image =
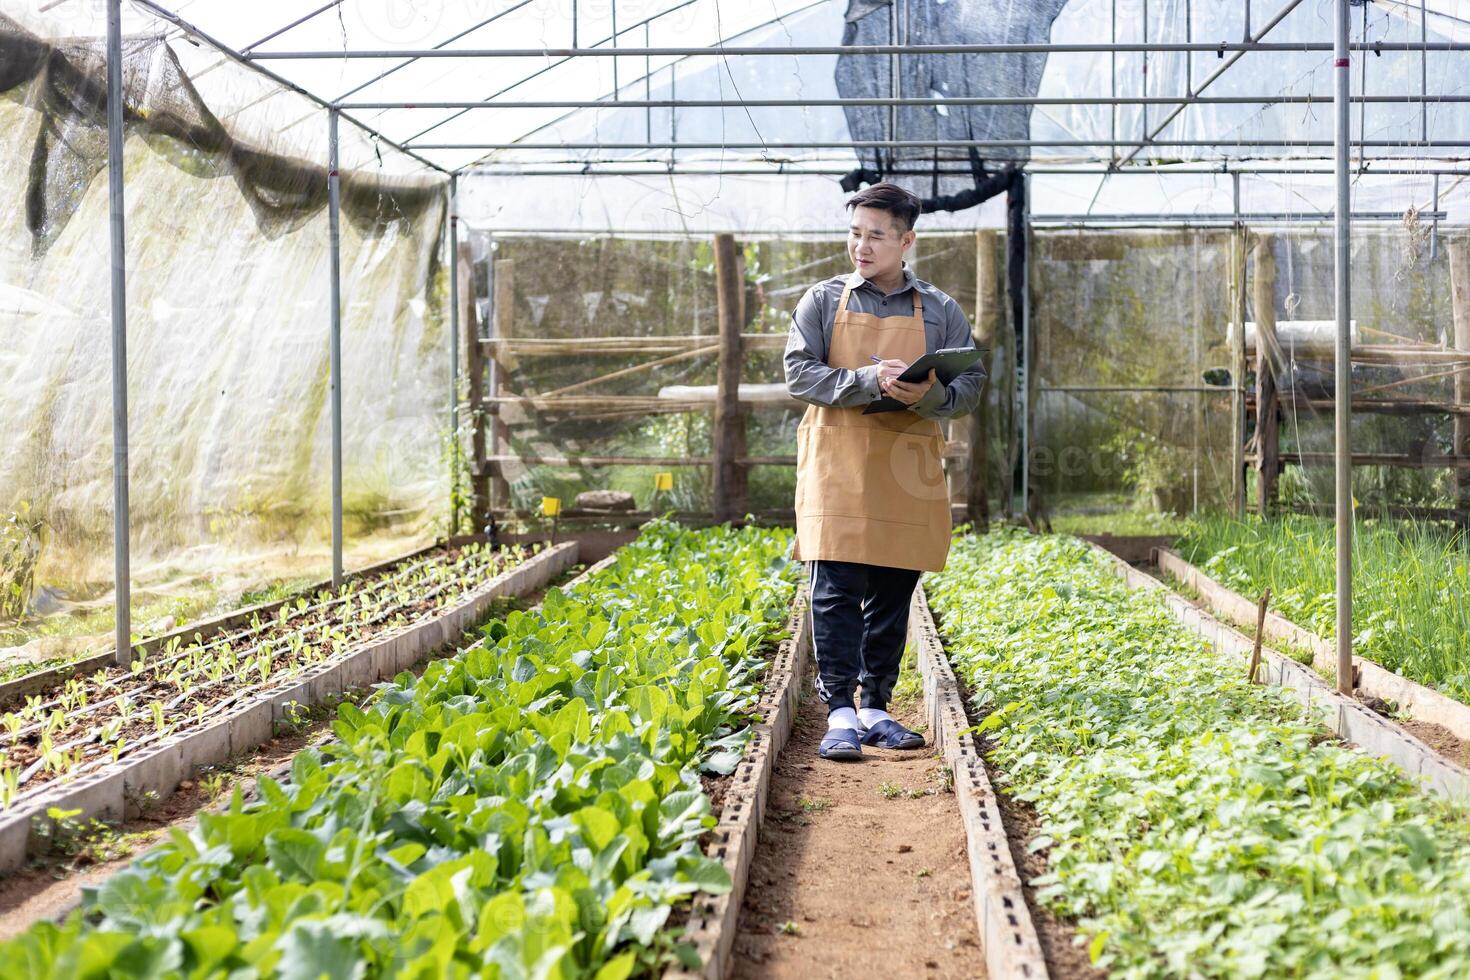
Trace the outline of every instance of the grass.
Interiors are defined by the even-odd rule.
[[[824,812],[831,809],[833,804],[831,800],[823,798],[811,798],[803,796],[798,799],[798,806],[803,813],[807,813]]]
[[[1052,516],[1050,522],[1054,532],[1062,534],[1109,534],[1117,536],[1142,536],[1175,535],[1184,531],[1188,523],[1186,519],[1170,514],[1154,513],[1139,511],[1123,511],[1111,513],[1094,514],[1086,513],[1063,513]]]
[[[1356,652],[1390,670],[1470,703],[1470,605],[1463,601],[1470,586],[1470,553],[1464,533],[1435,523],[1363,519],[1355,523],[1353,555],[1354,578],[1353,639]],[[1251,598],[1271,587],[1273,611],[1330,641],[1336,636],[1334,527],[1330,519],[1295,515],[1242,521],[1213,514],[1195,519],[1177,544],[1182,555],[1227,586]]]

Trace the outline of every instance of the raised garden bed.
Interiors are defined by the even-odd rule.
[[[66,764],[29,789],[22,785],[0,818],[0,871],[20,866],[38,826],[52,811],[75,812],[83,818],[118,819],[145,799],[166,797],[194,768],[217,763],[264,741],[293,705],[313,705],[329,696],[391,677],[472,624],[495,597],[532,592],[575,561],[576,546],[568,543],[528,557],[523,553],[457,552],[450,561],[427,567],[421,562],[321,602],[283,606],[275,621],[253,624],[242,633],[195,643],[192,649],[162,653],[150,669],[148,659],[108,676],[70,679],[54,703],[37,700],[43,722],[28,721],[13,711],[6,728],[12,748],[4,772],[17,782],[25,764],[34,775],[45,772],[46,754],[33,751],[44,745],[46,723],[76,745]],[[28,736],[35,742],[29,763],[16,749]],[[230,660],[245,676],[215,671]],[[208,705],[205,711],[179,708],[187,699]],[[60,702],[70,694],[75,710],[69,717]]]
[[[185,968],[317,974],[316,968],[451,977],[497,962],[506,971],[622,977],[697,954],[664,927],[674,906],[731,885],[724,866],[701,853],[700,840],[714,825],[698,776],[735,767],[756,737],[740,720],[756,701],[764,650],[785,624],[794,584],[781,567],[790,536],[780,532],[714,530],[693,534],[658,524],[580,587],[547,592],[541,609],[492,623],[483,642],[429,667],[421,679],[402,674],[364,709],[340,708],[336,743],[298,755],[288,782],[261,780],[259,801],[203,818],[191,837],[164,846],[102,887],[86,909],[59,928],[44,922],[0,950],[0,957],[35,977],[67,973],[83,960],[114,965],[162,956],[179,956]]]
[[[1240,657],[1219,651],[1175,617],[1161,588],[1129,589],[1115,560],[1074,539],[1005,533],[956,540],[947,571],[929,579],[930,596],[942,616],[950,659],[970,683],[988,752],[1004,792],[1034,807],[1040,822],[1030,847],[1045,855],[1051,874],[1034,882],[1040,902],[1078,926],[1096,966],[1118,976],[1339,976],[1378,971],[1385,975],[1458,976],[1470,969],[1470,835],[1461,812],[1406,777],[1398,767],[1339,742],[1291,688],[1248,683]]]
[[[1394,673],[1366,658],[1355,656],[1356,688],[1364,698],[1376,698],[1391,704],[1400,713],[1419,722],[1440,726],[1462,744],[1470,740],[1470,707],[1437,691]],[[1163,548],[1155,553],[1155,563],[1161,572],[1186,586],[1215,614],[1237,625],[1254,629],[1257,604],[1222,584],[1172,551]],[[1336,649],[1333,643],[1268,610],[1263,626],[1263,638],[1311,654],[1313,668],[1325,677],[1334,677],[1336,670]]]

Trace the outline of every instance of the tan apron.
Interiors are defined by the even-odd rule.
[[[941,571],[947,558],[951,531],[950,500],[941,462],[942,436],[939,423],[906,410],[862,415],[862,408],[840,408],[809,405],[797,431],[796,534],[795,558],[799,560],[834,560],[927,571]],[[846,284],[835,317],[827,363],[830,367],[855,369],[872,364],[871,356],[914,362],[926,352],[922,299],[917,287],[913,291],[913,315],[881,317],[847,310],[852,283]]]

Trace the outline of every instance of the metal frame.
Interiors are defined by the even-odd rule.
[[[106,15],[107,33],[106,46],[109,213],[111,284],[111,336],[113,440],[115,631],[115,661],[124,666],[131,664],[130,518],[129,507],[129,442],[127,388],[126,306],[126,246],[125,242],[123,93],[121,51],[121,0],[107,0]]]
[[[1146,147],[1253,148],[1331,148],[1337,201],[1334,209],[1336,310],[1336,455],[1338,688],[1351,691],[1351,539],[1350,374],[1347,370],[1350,305],[1350,106],[1397,102],[1421,107],[1418,141],[1358,140],[1359,173],[1435,175],[1434,222],[1438,223],[1438,176],[1465,173],[1465,169],[1375,167],[1390,156],[1365,157],[1364,148],[1458,148],[1470,146],[1470,140],[1430,140],[1428,123],[1427,54],[1431,51],[1470,51],[1470,43],[1428,41],[1422,0],[1419,42],[1351,42],[1349,0],[1336,0],[1333,42],[1275,43],[1262,40],[1302,2],[1290,0],[1258,30],[1251,30],[1251,0],[1243,0],[1244,39],[1214,43],[1195,42],[1187,24],[1185,42],[1147,42],[1147,3],[1143,42],[1117,42],[1116,3],[1111,41],[1103,44],[966,44],[743,47],[739,46],[659,47],[648,45],[649,22],[697,1],[689,0],[619,31],[614,19],[610,47],[578,45],[576,0],[572,4],[572,47],[450,49],[448,44],[527,4],[517,4],[428,49],[260,51],[254,49],[341,3],[331,0],[237,52],[152,0],[135,0],[158,17],[328,111],[331,280],[332,523],[334,583],[342,578],[341,324],[339,126],[343,117],[377,139],[447,177],[451,274],[451,426],[458,422],[457,189],[460,174],[495,175],[480,159],[450,171],[413,150],[669,150],[666,170],[622,171],[631,174],[675,174],[673,151],[684,149],[842,149],[1070,147],[1128,149],[1126,156],[1111,155],[1104,171],[1027,167],[1028,173],[1160,173],[1163,167],[1132,163]],[[1144,106],[1142,138],[1119,138],[1116,110],[1109,140],[1016,141],[896,139],[837,143],[715,144],[678,142],[672,111],[670,139],[644,143],[534,144],[415,143],[428,133],[467,111],[482,108],[691,108],[887,105],[893,118],[898,107],[1069,103]],[[616,85],[610,99],[576,101],[492,100],[570,58],[593,57],[685,58],[715,55],[732,57],[887,55],[894,68],[890,98],[818,100],[653,100],[646,74],[644,100],[620,100]],[[1249,52],[1333,52],[1334,128],[1332,141],[1164,140],[1159,136],[1188,106],[1238,103],[1309,104],[1320,100],[1311,96],[1211,97],[1200,94]],[[903,98],[896,69],[903,54],[1107,54],[1113,58],[1112,89],[1107,99]],[[130,628],[125,258],[120,0],[107,0],[107,101],[111,261],[117,658],[124,663],[130,656]],[[430,58],[532,58],[557,60],[486,99],[475,102],[347,102],[347,98],[415,61]],[[267,69],[262,61],[394,59],[402,62],[329,102]],[[1122,53],[1184,53],[1190,65],[1183,96],[1118,97],[1115,58]],[[1400,96],[1351,96],[1351,53],[1418,52],[1420,59],[1419,93]],[[1321,174],[1321,170],[1232,168],[1228,163],[1215,170],[1170,169],[1177,173],[1228,172],[1234,183],[1234,214],[1217,216],[1134,215],[1128,216],[1060,215],[1036,223],[1144,221],[1170,225],[1206,221],[1243,227],[1243,220],[1317,221],[1326,216],[1240,214],[1239,183],[1241,173]],[[383,110],[402,108],[459,110],[400,144],[346,113],[348,109]],[[1193,84],[1193,55],[1232,56],[1196,88]],[[581,170],[512,170],[513,175],[586,175],[592,161],[578,161]],[[644,27],[644,47],[618,47],[618,34]],[[1173,110],[1149,129],[1147,106],[1166,105]],[[781,167],[751,173],[831,173]],[[1435,102],[1466,102],[1470,96],[1432,97]],[[896,10],[890,13],[894,39],[899,40]],[[1386,216],[1365,212],[1359,219],[1375,221]],[[625,168],[638,160],[609,162]],[[737,173],[721,166],[710,174]]]
[[[1334,273],[1336,336],[1334,365],[1336,612],[1337,690],[1348,697],[1353,693],[1352,567],[1353,507],[1351,488],[1351,367],[1350,358],[1351,238],[1349,152],[1351,139],[1350,124],[1350,0],[1335,0],[1334,78],[1334,161],[1336,200],[1334,211]]]
[[[330,298],[330,325],[329,332],[331,440],[331,505],[332,581],[334,588],[341,585],[343,574],[342,430],[341,383],[341,281],[339,139],[339,111],[334,108],[329,113],[329,161],[328,184]]]
[[[403,58],[523,58],[728,56],[753,57],[808,55],[1037,54],[1182,53],[1188,52],[1218,54],[1237,52],[1332,52],[1336,50],[1331,42],[1240,42],[1209,43],[1169,42],[986,44],[876,45],[857,46],[829,45],[742,47],[678,46],[605,48],[583,47],[420,49],[366,49],[251,52],[246,60],[365,60]],[[1470,42],[1353,42],[1348,50],[1375,53],[1434,51],[1470,51]]]
[[[450,314],[450,391],[449,404],[450,420],[449,431],[451,466],[451,496],[449,536],[459,533],[458,505],[460,462],[460,444],[458,428],[459,384],[459,333],[458,212],[458,175],[450,175],[447,208],[447,233],[448,237],[447,260],[449,266],[450,294],[449,298]]]
[[[561,109],[612,108],[710,108],[789,107],[793,108],[887,106],[926,107],[1033,105],[1131,105],[1300,104],[1330,104],[1331,98],[1310,95],[1262,95],[1258,96],[1111,96],[1069,98],[1048,96],[880,97],[809,99],[618,99],[604,98],[589,100],[407,101],[339,101],[336,105],[345,110],[421,109],[425,110],[554,108]],[[1470,95],[1356,95],[1349,98],[1352,103],[1417,104],[1470,102]],[[1138,141],[1115,141],[1125,144]]]

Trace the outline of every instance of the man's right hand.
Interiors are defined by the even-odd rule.
[[[878,365],[877,379],[880,392],[886,395],[888,383],[898,378],[908,368],[908,364],[902,360],[889,358],[881,361]]]

